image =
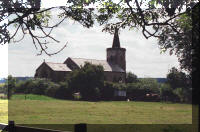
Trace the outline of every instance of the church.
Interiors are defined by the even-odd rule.
[[[73,70],[81,68],[82,65],[83,67],[85,63],[88,62],[95,65],[102,65],[104,69],[104,80],[112,82],[118,82],[125,83],[126,73],[126,50],[125,48],[121,48],[120,43],[118,32],[118,29],[116,29],[114,35],[112,46],[111,48],[107,48],[107,56],[106,60],[87,59],[81,58],[75,58],[69,57],[62,63],[46,62],[44,61],[36,70],[35,74],[35,78],[47,78],[51,80],[56,82],[63,81],[68,74]]]

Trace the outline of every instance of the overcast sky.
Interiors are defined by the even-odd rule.
[[[0,47],[0,55],[1,63],[0,74],[0,78],[5,77],[9,74],[16,76],[34,76],[36,68],[42,63],[44,59],[49,62],[55,62],[62,63],[69,57],[84,58],[106,60],[106,48],[112,47],[113,36],[108,33],[102,32],[102,28],[97,25],[90,29],[84,28],[79,24],[71,21],[66,21],[55,30],[52,35],[61,42],[59,43],[50,43],[48,52],[55,52],[67,43],[67,47],[60,53],[50,57],[46,55],[37,56],[38,51],[34,48],[33,42],[29,36],[25,37],[21,42],[17,43],[10,43],[9,46],[5,45]],[[126,48],[126,59],[127,71],[130,71],[134,73],[139,77],[165,77],[169,69],[174,66],[178,67],[178,61],[176,56],[171,56],[167,53],[163,54],[160,54],[160,50],[157,43],[158,43],[155,38],[145,39],[141,32],[142,31],[130,30],[126,29],[121,31],[119,36],[120,38],[121,47]]]

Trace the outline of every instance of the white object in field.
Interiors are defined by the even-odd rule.
[[[119,91],[115,91],[114,94],[116,96],[121,96],[126,97],[126,91],[120,90]]]

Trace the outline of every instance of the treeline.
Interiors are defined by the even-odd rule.
[[[18,81],[10,75],[7,81],[8,82],[6,87],[10,87],[7,91],[8,97],[9,98],[14,94],[33,94],[44,95],[60,99],[65,99],[72,100],[76,99],[89,101],[110,100],[123,100],[130,99],[128,100],[149,101],[161,101],[182,102],[191,103],[192,90],[191,86],[191,82],[189,78],[183,73],[174,68],[171,69],[167,76],[167,82],[162,84],[157,82],[156,79],[146,78],[140,79],[139,80],[135,74],[128,72],[126,78],[126,84],[114,82],[108,82],[104,81],[103,66],[97,66],[87,63],[83,67],[70,73],[70,75],[66,77],[66,81],[57,83],[51,81],[47,79],[39,79],[39,78],[22,81]],[[126,97],[115,96],[115,91],[126,91]]]
[[[4,84],[1,84],[0,87],[0,93],[4,93],[5,92],[4,88]]]

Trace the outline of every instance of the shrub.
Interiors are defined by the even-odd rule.
[[[131,99],[132,100],[144,100],[145,94],[146,94],[146,90],[144,89],[143,88],[141,84],[142,83],[137,82],[139,83],[131,83],[127,84],[127,98]]]
[[[154,93],[158,94],[160,93],[159,86],[160,86],[158,82],[154,79],[148,78],[144,78],[142,79],[138,79],[138,81],[134,83],[130,83],[126,84],[127,86],[126,85],[127,93],[127,98],[134,100],[138,100],[145,101],[150,99],[151,101],[152,99],[151,97],[151,99],[146,97],[146,94],[150,94]]]
[[[167,75],[167,83],[171,85],[170,86],[174,89],[179,88],[184,88],[191,87],[192,83],[191,82],[191,77],[188,75],[187,75],[183,72],[174,67],[172,67]]]
[[[77,70],[71,72],[70,75],[69,77],[68,75],[68,81],[70,89],[73,89],[73,92],[80,92],[83,101],[84,100],[98,100],[100,96],[100,88],[103,87],[103,83],[104,77],[103,67],[102,66],[98,66],[90,64],[91,63],[86,63],[84,66]]]
[[[52,82],[49,82],[47,89],[45,91],[45,95],[47,95],[47,96],[55,98],[56,97],[56,93],[58,90],[60,86],[60,85],[57,84]]]
[[[115,88],[114,87],[114,83],[105,81],[104,84],[103,88],[102,86],[100,90],[101,96],[101,100],[112,100],[114,97],[114,92]]]
[[[16,84],[15,93],[19,93],[32,94],[45,95],[45,92],[49,85],[53,83],[46,79],[42,79],[36,78],[38,79],[31,79],[23,81],[20,81]]]
[[[4,84],[0,84],[0,93],[4,93],[5,89],[4,91]]]
[[[191,90],[187,90],[184,88],[177,88],[173,90],[173,93],[179,97],[179,101],[182,102],[192,103],[191,102],[192,95],[191,97],[192,94],[192,91]]]
[[[4,86],[5,90],[5,93],[7,96],[9,100],[14,92],[14,90],[16,86],[16,78],[15,78],[10,75],[9,75],[7,79],[6,78],[6,82]]]
[[[60,82],[59,85],[60,86],[56,89],[55,98],[62,99],[73,99],[73,94],[72,96],[73,93],[71,92],[73,92],[71,88],[69,87],[67,82]]]
[[[161,96],[161,100],[166,101],[178,102],[179,101],[179,97],[175,94],[174,94],[173,90],[170,85],[165,83],[166,84],[161,84],[160,92]]]
[[[50,81],[46,79],[36,79],[33,81],[33,85],[30,85],[31,93],[41,95],[45,95],[45,92],[49,85]]]
[[[135,73],[129,72],[127,73],[126,74],[126,83],[134,83],[138,81],[137,76],[138,75],[133,74]]]
[[[160,89],[159,91],[159,86],[160,86],[156,79],[148,78],[141,78],[143,79],[139,79],[139,84],[140,82],[141,89],[146,89],[144,90],[148,93],[159,93]]]

